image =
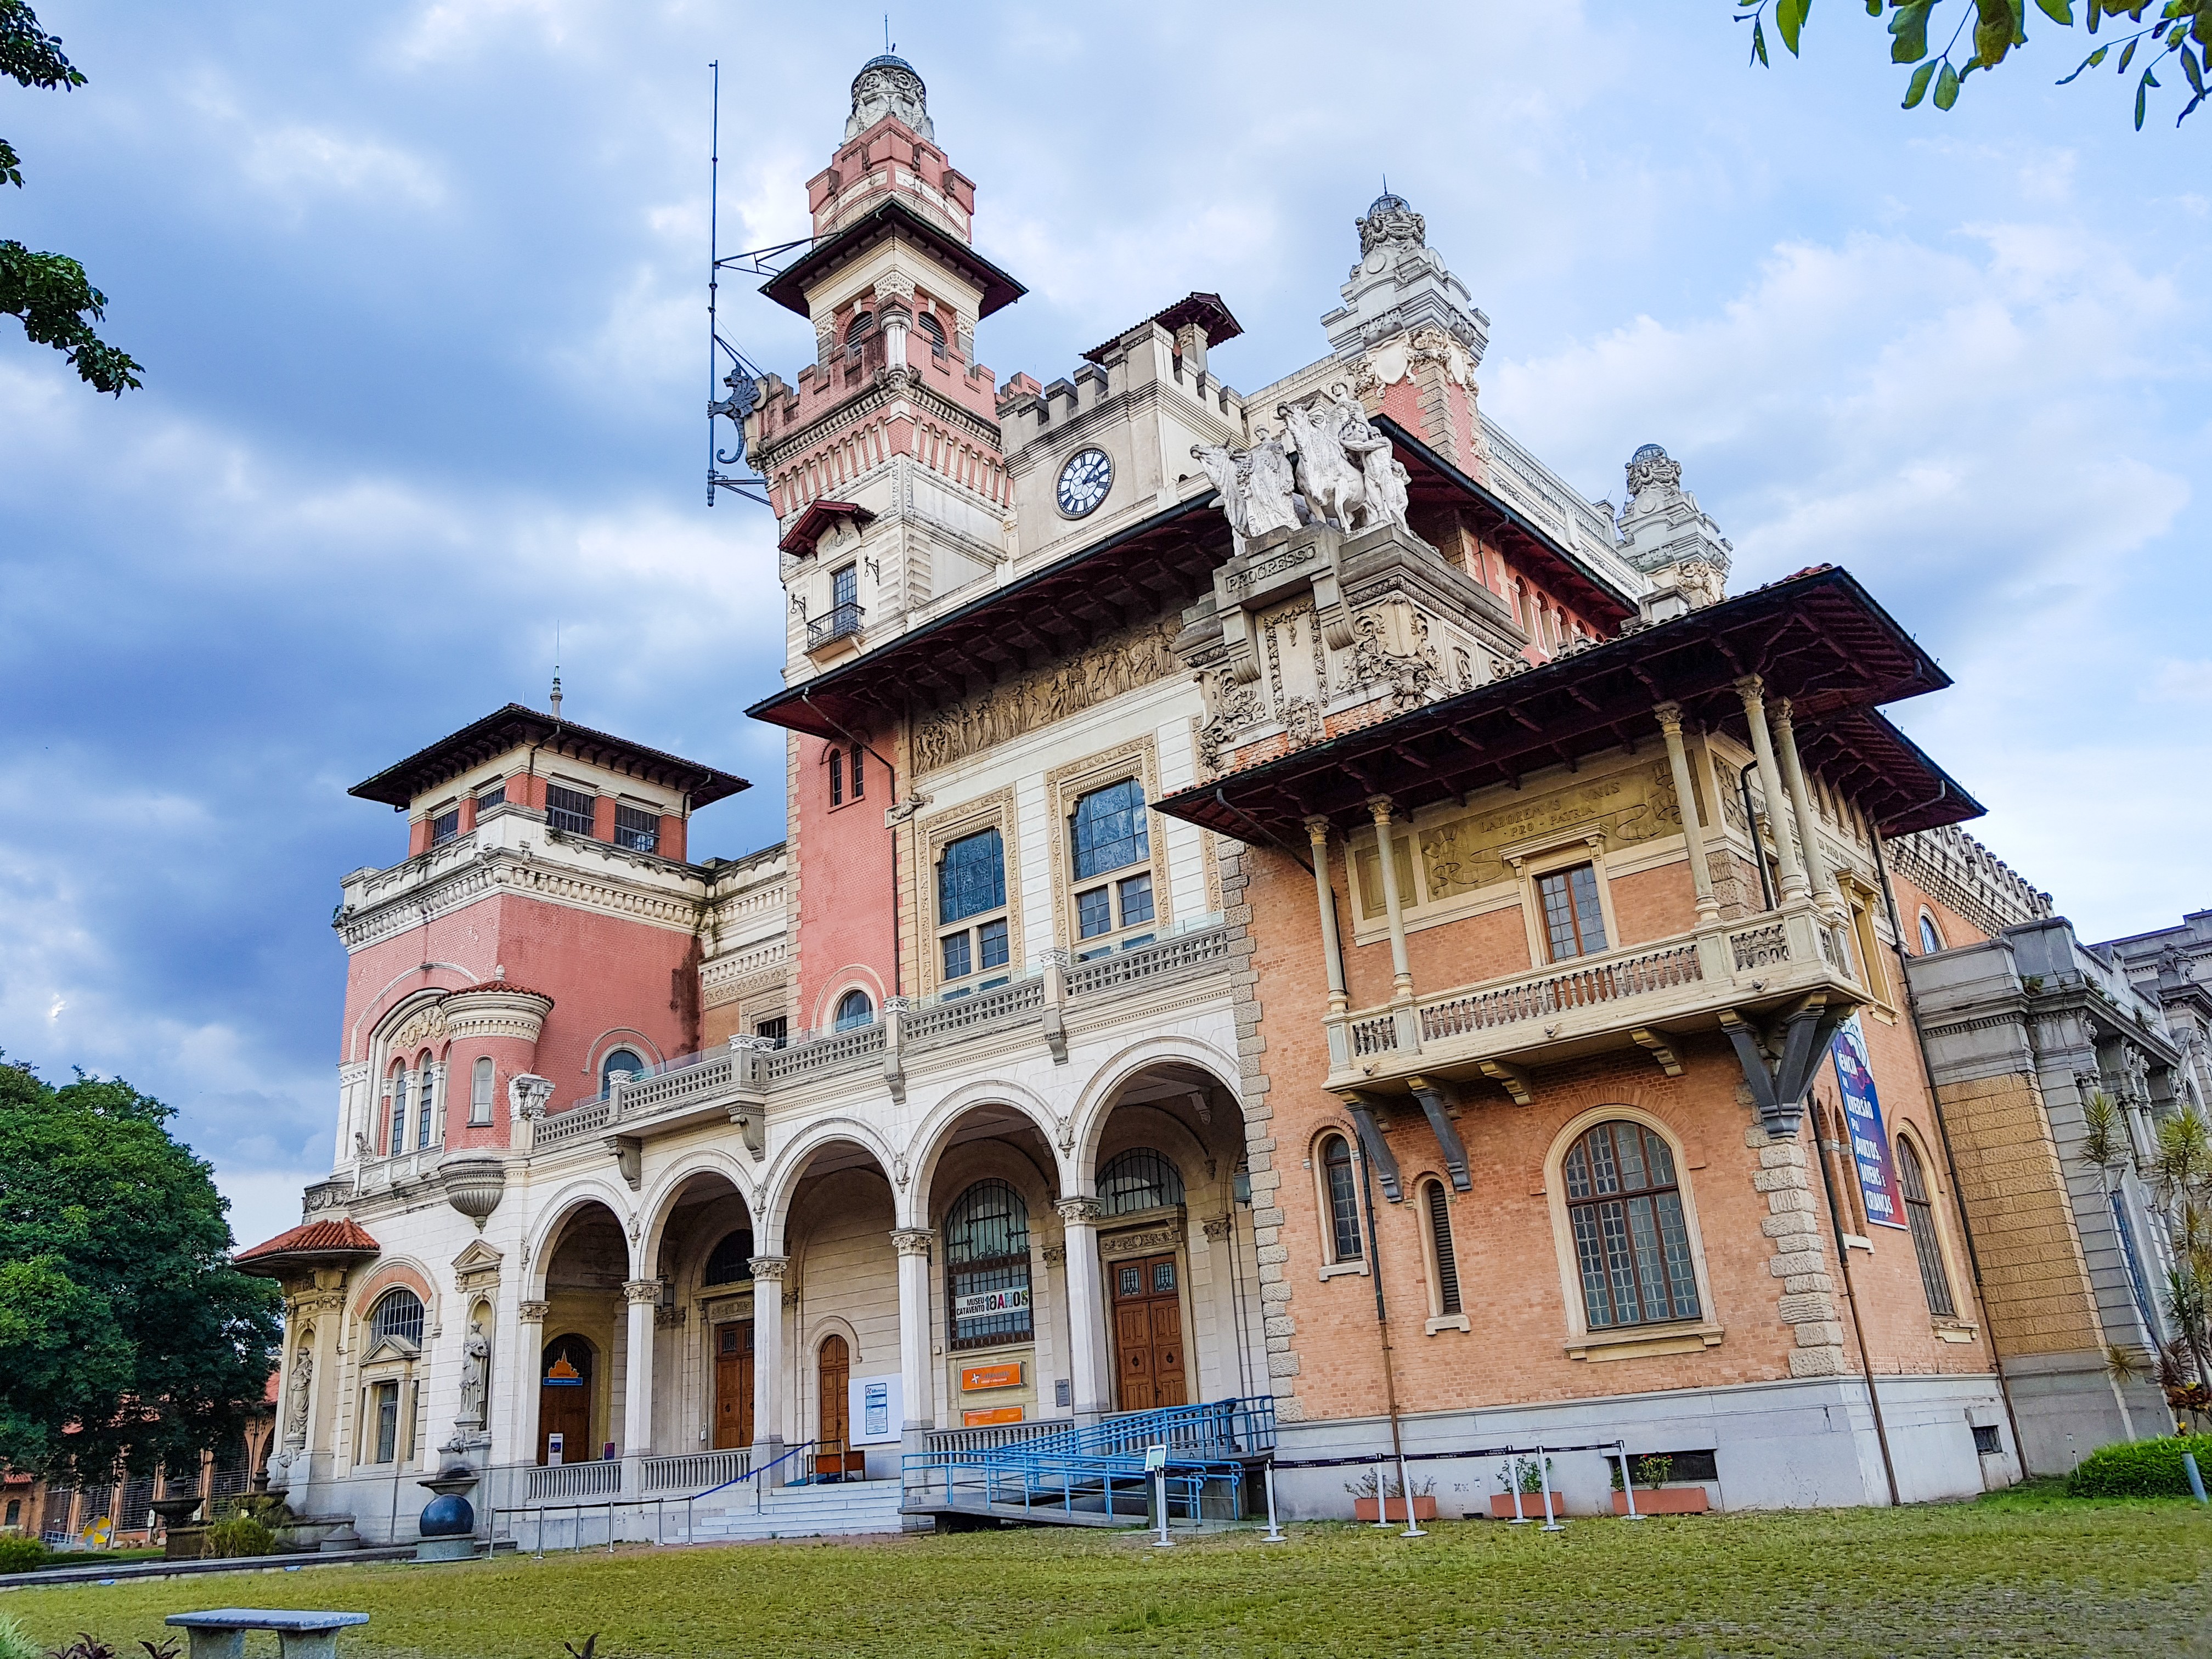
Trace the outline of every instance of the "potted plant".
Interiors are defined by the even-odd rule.
[[[1661,1453],[1638,1458],[1632,1468],[1636,1486],[1635,1512],[1639,1516],[1706,1513],[1710,1508],[1709,1497],[1702,1483],[1667,1487],[1673,1473],[1674,1458]],[[1625,1516],[1628,1512],[1628,1495],[1622,1488],[1621,1468],[1618,1460],[1612,1462],[1613,1512]]]
[[[1544,1492],[1553,1460],[1545,1456],[1540,1468],[1537,1459],[1516,1457],[1502,1466],[1498,1478],[1500,1492],[1490,1497],[1489,1506],[1492,1517],[1510,1520],[1516,1517],[1542,1519],[1546,1514]],[[1551,1491],[1550,1504],[1553,1517],[1564,1516],[1565,1510],[1561,1495],[1555,1486]],[[1519,1497],[1517,1511],[1515,1504],[1516,1486]]]
[[[1346,1483],[1346,1491],[1353,1497],[1356,1519],[1369,1522],[1405,1519],[1406,1504],[1395,1470],[1381,1475],[1370,1468],[1357,1481]],[[1413,1518],[1417,1522],[1436,1519],[1435,1481],[1431,1479],[1413,1482]]]

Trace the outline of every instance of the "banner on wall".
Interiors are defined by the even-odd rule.
[[[1832,1051],[1852,1158],[1869,1224],[1900,1229],[1907,1228],[1890,1141],[1887,1134],[1859,1016],[1854,1014],[1833,1033]]]

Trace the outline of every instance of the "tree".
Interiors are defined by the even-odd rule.
[[[161,1466],[182,1475],[197,1468],[200,1452],[228,1444],[263,1397],[278,1334],[276,1287],[239,1271],[228,1260],[232,1238],[209,1166],[173,1139],[165,1126],[173,1110],[122,1081],[85,1076],[57,1089],[24,1066],[0,1062],[0,1461],[11,1468],[94,1483]]]
[[[106,296],[91,284],[81,263],[63,254],[33,252],[19,241],[0,239],[0,312],[19,318],[30,341],[61,349],[85,382],[118,397],[123,390],[139,388],[142,365],[123,350],[100,341],[91,325],[104,319]],[[87,82],[63,53],[59,39],[45,33],[31,7],[21,0],[0,0],[0,71],[27,88],[70,90]],[[0,181],[23,187],[20,157],[9,142],[0,137]]]
[[[1933,104],[1946,112],[1954,106],[1970,75],[2002,65],[2014,48],[2027,46],[2027,0],[1960,0],[1956,13],[1941,13],[1949,0],[1887,0],[1892,62],[1911,66],[1902,107],[1915,108],[1933,91]],[[2059,84],[2066,84],[2118,53],[2116,73],[2124,76],[2147,43],[2148,57],[2135,91],[2134,123],[2139,131],[2146,117],[2149,94],[2162,86],[2154,71],[2159,66],[2178,67],[2191,94],[2176,121],[2185,119],[2206,99],[2208,66],[2212,66],[2212,0],[2082,0],[2086,33],[2094,36],[2106,19],[2124,17],[2132,29],[2096,46]],[[1784,47],[1796,57],[1812,0],[1729,0],[1739,21],[1753,21],[1752,59],[1761,66],[1770,64],[1764,23],[1771,15]],[[2075,0],[2033,0],[2045,20],[2070,30],[2075,27]],[[1869,18],[1883,17],[1885,0],[1862,0]],[[1931,48],[1931,23],[1942,47]],[[1956,18],[1947,37],[1941,26]]]

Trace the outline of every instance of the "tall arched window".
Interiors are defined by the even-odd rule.
[[[855,988],[844,994],[837,1003],[834,1020],[835,1031],[843,1032],[866,1027],[874,1023],[875,1012],[872,1000],[865,991]]]
[[[388,1152],[392,1156],[398,1156],[404,1151],[408,1121],[409,1103],[409,1078],[404,1061],[392,1072],[388,1136]]]
[[[602,1091],[604,1094],[611,1085],[612,1074],[618,1071],[627,1073],[634,1077],[646,1071],[646,1064],[634,1050],[627,1048],[616,1048],[605,1056],[601,1063]]]
[[[495,1084],[495,1063],[489,1056],[483,1056],[476,1060],[472,1067],[469,1122],[472,1125],[487,1125],[492,1121]]]
[[[988,1180],[967,1188],[948,1212],[944,1229],[951,1346],[957,1350],[1031,1340],[1030,1237],[1026,1206],[1020,1194],[1004,1181]]]
[[[1579,1139],[1568,1154],[1563,1170],[1589,1329],[1695,1318],[1701,1313],[1694,1269],[1671,1150],[1660,1134],[1635,1122],[1600,1123]]]
[[[1920,1158],[1911,1141],[1900,1134],[1896,1142],[1897,1171],[1927,1304],[1931,1315],[1939,1317],[1954,1317],[1955,1310],[1943,1258],[1932,1204]]]
[[[417,1089],[416,1145],[418,1150],[428,1148],[433,1144],[434,1097],[433,1062],[427,1050],[420,1058],[416,1070]]]
[[[748,1281],[754,1278],[750,1263],[754,1248],[753,1233],[748,1229],[739,1229],[726,1235],[710,1254],[702,1274],[702,1284],[709,1286]]]
[[[411,1290],[398,1286],[385,1292],[373,1306],[369,1320],[371,1343],[389,1337],[398,1337],[420,1348],[422,1339],[425,1311],[422,1302]]]
[[[1423,1183],[1422,1199],[1427,1232],[1430,1260],[1432,1316],[1445,1317],[1462,1314],[1463,1310],[1446,1189],[1441,1182],[1432,1179]]]
[[[1331,1262],[1360,1261],[1364,1255],[1354,1168],[1349,1143],[1341,1134],[1332,1134],[1323,1139],[1320,1147],[1322,1194],[1327,1207]]]
[[[1181,1205],[1184,1200],[1183,1182],[1176,1167],[1166,1156],[1152,1148],[1130,1148],[1114,1156],[1099,1171],[1097,1194],[1107,1217]]]
[[[1917,921],[1923,954],[1934,954],[1946,949],[1942,938],[1932,916],[1923,909]]]

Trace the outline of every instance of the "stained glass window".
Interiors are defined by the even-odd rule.
[[[1141,783],[1133,778],[1083,796],[1077,802],[1071,821],[1076,879],[1084,880],[1139,862],[1150,857],[1148,823]]]
[[[1002,838],[994,827],[953,842],[945,846],[939,866],[939,923],[949,924],[986,911],[1001,908],[1006,903]]]

